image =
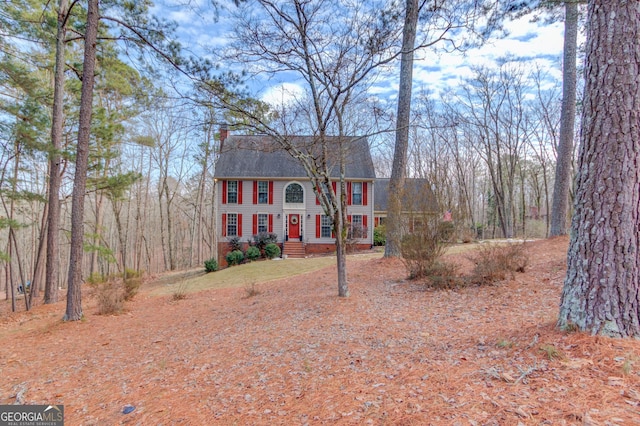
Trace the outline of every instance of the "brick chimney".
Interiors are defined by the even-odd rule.
[[[226,123],[220,125],[219,133],[220,145],[220,150],[222,153],[224,142],[227,138],[229,134],[228,128]]]

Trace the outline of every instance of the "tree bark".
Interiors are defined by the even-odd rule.
[[[60,0],[59,4],[56,40],[55,74],[54,79],[54,97],[52,117],[51,144],[49,171],[49,185],[48,204],[46,266],[44,304],[57,303],[59,296],[58,292],[59,280],[59,243],[60,209],[59,193],[61,184],[60,165],[61,158],[60,151],[62,144],[64,115],[63,106],[64,85],[66,20],[68,5],[68,0]]]
[[[550,236],[567,235],[567,221],[569,202],[569,192],[571,184],[571,179],[574,132],[576,109],[576,69],[578,14],[578,6],[577,1],[565,1],[565,24],[563,66],[563,93],[560,130],[551,216],[551,223]]]
[[[615,0],[599,1],[591,0],[588,5],[586,81],[576,192],[568,258],[567,272],[562,295],[558,326],[565,329],[572,328],[614,337],[640,337],[640,297],[639,292],[640,248],[640,151],[638,144],[640,137],[640,46],[637,42],[637,36],[640,32],[640,4],[636,1]]]
[[[402,221],[402,191],[405,183],[411,107],[413,60],[419,8],[417,0],[407,0],[405,20],[403,30],[403,37],[397,113],[396,134],[392,170],[388,191],[389,195],[386,228],[386,236],[385,257],[401,257]]]
[[[81,303],[81,285],[83,280],[82,273],[84,223],[84,207],[89,151],[89,139],[90,139],[95,66],[97,33],[99,17],[99,0],[88,0],[87,28],[86,26],[80,111],[75,173],[72,200],[71,225],[70,258],[68,277],[67,304],[64,320],[69,321],[81,320],[83,314]]]

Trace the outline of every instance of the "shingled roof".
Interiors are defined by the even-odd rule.
[[[426,207],[431,210],[437,210],[437,205],[435,196],[427,179],[411,178],[406,178],[403,197],[403,205],[411,210],[416,209],[422,209]],[[375,179],[374,211],[383,212],[388,211],[389,191],[389,185],[390,179],[386,178]]]
[[[233,135],[225,138],[215,170],[215,178],[233,179],[252,178],[303,178],[307,176],[301,164],[288,153],[280,148],[270,136],[242,135]],[[363,138],[347,138],[348,147],[348,161],[346,165],[346,178],[355,179],[375,179],[375,172],[367,140]],[[294,136],[289,139],[306,152],[314,152],[317,148],[314,137],[308,136]],[[334,179],[339,177],[339,168],[336,154],[331,175]],[[337,143],[339,139],[335,137],[328,137],[327,144]]]

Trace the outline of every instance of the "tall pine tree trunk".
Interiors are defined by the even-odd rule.
[[[571,167],[573,152],[574,131],[576,110],[576,61],[578,17],[578,6],[577,1],[565,1],[565,23],[563,69],[563,94],[561,114],[560,134],[557,152],[557,160],[551,216],[551,225],[550,236],[567,235],[567,218],[569,202],[569,192],[571,184]]]
[[[60,0],[59,4],[56,40],[56,48],[54,86],[54,97],[52,118],[51,147],[49,170],[49,186],[48,203],[46,263],[44,304],[56,303],[59,297],[58,293],[59,277],[59,238],[60,208],[59,195],[61,178],[60,171],[60,150],[62,146],[64,113],[63,108],[65,57],[65,41],[68,0]]]
[[[402,194],[406,177],[406,167],[408,146],[411,105],[412,82],[413,60],[419,8],[417,0],[407,0],[405,21],[403,31],[403,40],[401,58],[400,83],[398,97],[398,101],[395,145],[391,177],[388,190],[389,195],[388,208],[388,214],[386,224],[386,236],[385,257],[401,257],[402,221]]]
[[[89,152],[89,143],[91,127],[93,92],[95,78],[96,46],[99,17],[99,0],[88,0],[88,8],[83,65],[83,71],[79,120],[79,127],[73,192],[72,197],[70,259],[68,278],[67,305],[64,320],[69,321],[80,320],[83,315],[81,303],[81,293],[83,257],[84,215],[84,208]]]
[[[576,191],[566,278],[563,289],[558,325],[563,328],[577,328],[591,333],[619,337],[640,337],[640,146],[640,86],[637,79],[640,74],[640,45],[637,38],[640,33],[640,5],[638,1],[614,0],[591,0],[588,5],[588,19],[585,76],[586,84]]]

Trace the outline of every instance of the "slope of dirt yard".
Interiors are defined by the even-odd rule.
[[[122,315],[98,316],[91,301],[85,302],[85,321],[61,323],[65,302],[52,306],[38,306],[31,311],[9,314],[4,300],[0,328],[0,404],[64,404],[67,425],[211,425],[381,424],[416,425],[640,425],[640,342],[561,332],[555,329],[567,244],[565,237],[528,243],[530,266],[510,281],[491,286],[448,291],[425,290],[420,284],[404,280],[406,273],[401,261],[385,259],[349,260],[350,298],[338,299],[334,268],[256,285],[259,294],[248,297],[248,288],[216,289],[191,294],[184,300],[174,301],[171,295],[155,296],[144,289]],[[123,406],[134,405],[135,411],[123,415]]]

